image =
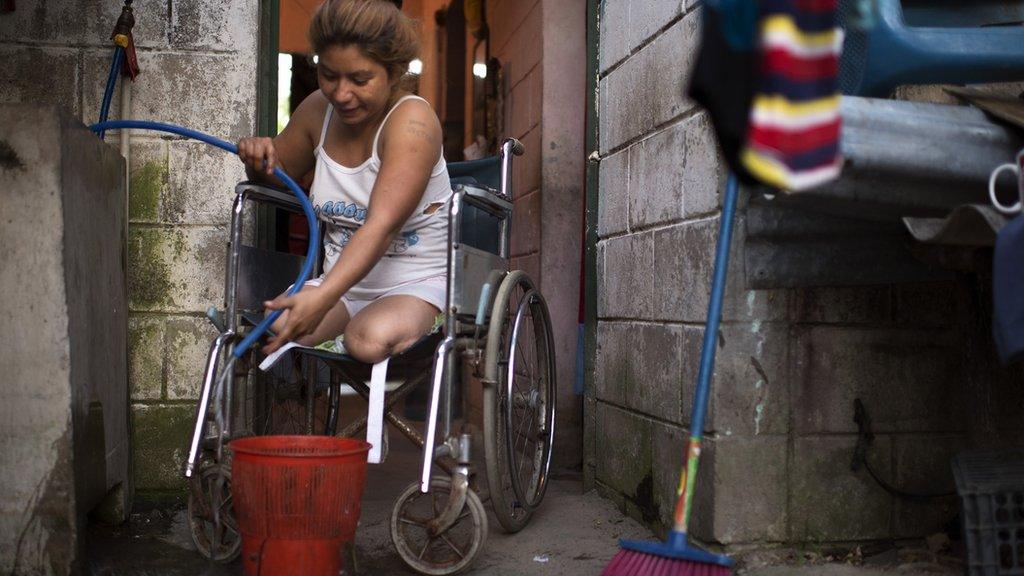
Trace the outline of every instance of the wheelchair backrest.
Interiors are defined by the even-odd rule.
[[[501,174],[500,159],[497,155],[477,160],[447,163],[447,167],[450,179],[453,187],[460,185],[479,185],[496,190],[500,189],[500,178]]]

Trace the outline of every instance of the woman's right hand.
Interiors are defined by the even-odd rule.
[[[274,169],[278,164],[278,156],[272,138],[266,137],[249,137],[241,139],[237,144],[238,155],[245,165],[250,174],[261,174],[272,175]]]

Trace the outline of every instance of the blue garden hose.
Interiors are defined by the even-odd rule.
[[[280,168],[275,167],[273,174],[287,186],[299,200],[309,224],[309,246],[306,257],[298,277],[287,293],[293,295],[300,291],[311,275],[317,254],[319,242],[319,232],[316,216],[309,200],[297,183]],[[89,128],[94,132],[102,134],[104,130],[117,129],[140,129],[161,131],[198,140],[237,155],[237,146],[231,143],[194,130],[171,124],[149,121],[127,120],[115,120],[94,124]],[[233,350],[233,355],[238,359],[267,331],[270,326],[281,314],[283,310],[276,310],[264,318]]]
[[[119,73],[122,67],[125,53],[125,49],[120,46],[116,46],[101,106],[100,113],[99,123],[107,122],[108,115],[113,93]],[[100,138],[104,140],[104,131],[99,129],[98,133]]]

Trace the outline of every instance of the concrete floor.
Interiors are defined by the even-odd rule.
[[[551,483],[543,505],[526,529],[515,535],[504,534],[486,503],[490,527],[486,545],[467,574],[495,576],[532,575],[598,575],[618,550],[618,538],[651,539],[651,534],[635,521],[622,515],[611,503],[592,492],[582,494],[579,480],[558,478]],[[193,550],[184,509],[153,509],[137,511],[128,524],[116,528],[90,527],[85,573],[101,576],[186,575],[217,576],[242,574],[239,560],[225,566],[207,562]],[[400,560],[391,543],[388,525],[394,499],[417,477],[420,454],[392,430],[391,451],[385,464],[369,467],[361,519],[355,546],[355,564],[349,566],[349,573],[357,576],[414,574]],[[773,551],[742,555],[737,573],[754,576],[927,576],[963,574],[963,569],[955,559],[937,558],[923,549],[892,550],[866,560],[855,556],[836,561],[805,553]]]

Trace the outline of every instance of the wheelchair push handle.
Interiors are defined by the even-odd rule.
[[[506,156],[509,152],[516,156],[521,156],[525,151],[525,147],[518,139],[512,138],[507,138],[502,145],[502,151]]]
[[[521,142],[514,138],[507,138],[502,143],[500,151],[501,173],[500,180],[501,194],[510,199],[513,197],[511,188],[512,178],[512,156],[520,156],[525,152],[525,148]]]

